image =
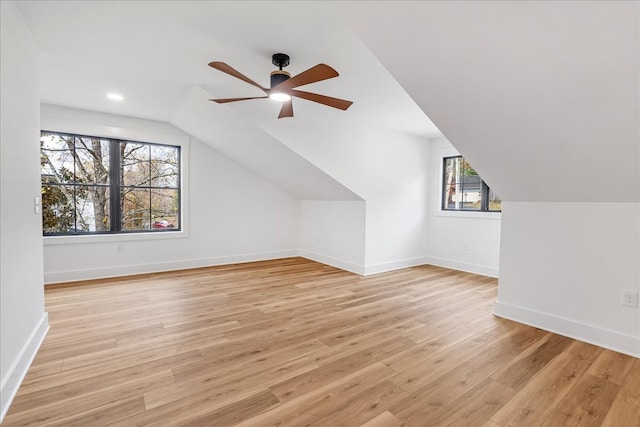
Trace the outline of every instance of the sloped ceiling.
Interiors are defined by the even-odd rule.
[[[264,162],[248,147],[232,147],[219,135],[237,135],[239,125],[249,130],[248,134],[291,147],[288,137],[302,138],[320,128],[327,138],[397,132],[428,137],[444,134],[504,199],[526,201],[640,201],[639,82],[639,2],[560,1],[352,2],[91,2],[25,1],[18,4],[42,52],[42,98],[44,102],[170,122],[303,198],[325,191],[303,191],[315,186],[323,173],[296,175],[315,161],[291,154],[282,162]],[[272,52],[288,52],[292,62],[288,70],[294,75],[320,62],[334,66],[342,76],[303,88],[356,102],[346,113],[302,100],[294,101],[295,118],[276,120],[279,106],[267,100],[201,106],[197,115],[192,110],[195,92],[208,97],[257,96],[256,89],[206,66],[211,60],[221,60],[267,86]],[[109,90],[124,93],[125,101],[116,105],[104,97]],[[278,157],[278,149],[272,148],[264,159]],[[244,145],[244,137],[232,142]]]
[[[357,2],[352,3],[346,18],[371,50],[447,137],[503,199],[516,201],[623,202],[640,202],[640,1],[492,1],[410,2],[371,2],[365,9]],[[381,28],[397,29],[403,27],[411,31],[381,31]]]
[[[207,99],[209,94],[204,88],[194,87],[191,92],[173,116],[171,123],[202,141],[207,141],[229,157],[241,162],[243,166],[268,179],[301,200],[362,200],[358,195],[258,127],[249,122],[239,114],[229,109],[221,109],[215,112],[217,120],[211,120],[211,106]]]
[[[273,135],[289,134],[282,129],[295,126],[297,138],[311,133],[316,129],[323,129],[329,138],[339,138],[346,128],[352,135],[358,128],[369,131],[370,127],[430,137],[441,133],[354,34],[341,21],[333,6],[322,2],[216,2],[212,1],[102,2],[25,1],[18,4],[41,51],[42,100],[46,103],[169,122],[302,199],[361,199],[357,195],[295,152]],[[303,100],[294,100],[295,118],[277,120],[280,104],[268,100],[248,101],[221,105],[209,102],[207,98],[255,96],[263,95],[256,88],[207,66],[213,60],[223,61],[265,86],[269,85],[269,73],[275,69],[270,56],[277,52],[289,53],[292,63],[287,69],[293,76],[323,61],[338,70],[340,77],[306,86],[304,90],[355,101],[354,105],[345,112]],[[107,92],[122,93],[126,99],[116,104],[105,97]]]

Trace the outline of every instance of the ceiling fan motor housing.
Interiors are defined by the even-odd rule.
[[[276,70],[271,73],[270,86],[271,89],[275,88],[277,85],[289,79],[291,75],[287,72],[283,70]]]

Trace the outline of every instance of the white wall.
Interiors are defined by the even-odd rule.
[[[500,283],[496,314],[629,354],[640,357],[640,309],[621,306],[623,289],[640,291],[640,203],[542,203],[508,202],[503,213]]]
[[[300,200],[362,200],[358,196],[331,177],[259,127],[243,115],[227,107],[227,104],[221,105],[208,101],[213,95],[200,86],[194,86],[171,118],[170,123],[176,127],[202,141],[218,152],[242,165]],[[265,106],[274,107],[267,102]],[[278,119],[279,124],[284,123]]]
[[[34,211],[34,198],[40,197],[39,156],[39,95],[38,54],[37,49],[14,3],[2,1],[0,5],[0,53],[0,91],[1,95],[0,116],[0,332],[0,422],[3,418],[28,368],[48,329],[47,315],[44,310],[41,223],[41,216]]]
[[[142,141],[182,145],[183,175],[184,231],[177,233],[168,233],[44,238],[44,261],[45,283],[51,283],[238,262],[294,256],[298,254],[300,215],[299,200],[220,154],[198,140],[193,140],[170,124],[48,105],[42,105],[42,127],[48,130],[84,133],[92,135],[133,138]]]
[[[444,137],[431,139],[429,156],[430,192],[429,205],[427,221],[427,263],[490,276],[498,278],[500,249],[501,213],[489,212],[453,212],[441,210],[442,177],[443,173],[443,158],[461,155]]]
[[[399,8],[397,2],[349,2],[343,12],[363,41],[441,131],[506,201],[638,202],[640,197],[640,178],[638,133],[640,112],[639,44],[640,36],[640,1],[492,1],[407,1]],[[380,31],[381,26],[388,28],[411,28],[411,32],[397,31]]]
[[[341,128],[341,133],[335,133],[330,129],[316,128],[312,130],[292,127],[286,128],[273,126],[268,131],[284,144],[345,186],[366,201],[365,236],[365,256],[363,269],[365,275],[425,263],[427,205],[429,196],[428,180],[429,156],[429,139],[401,132],[382,131],[378,129],[364,130],[358,126]]]
[[[360,274],[364,274],[365,240],[365,202],[359,201],[301,201],[300,251],[300,256]]]
[[[484,1],[480,2],[404,2],[402,8],[391,2],[352,3],[351,21],[366,44],[445,135],[505,201],[502,214],[500,274],[498,314],[638,356],[638,326],[640,309],[628,309],[620,306],[620,287],[638,289],[638,217],[636,204],[640,201],[640,44],[640,2],[585,1],[521,2]],[[412,33],[380,31],[380,24],[412,27]]]
[[[231,111],[210,111],[204,93],[190,96],[172,122],[185,130],[204,133],[203,137],[209,136],[207,143],[213,146],[224,144],[236,151],[245,150],[240,157],[250,157],[255,161],[261,160],[264,154],[250,155],[256,142],[262,151],[267,145],[280,144],[279,152],[290,151],[350,191],[354,199],[362,198],[367,202],[328,200],[324,203],[314,197],[303,197],[301,209],[300,253],[312,259],[362,274],[372,274],[413,265],[428,263],[494,276],[498,274],[500,214],[469,215],[439,214],[439,178],[441,158],[432,159],[431,143],[427,138],[400,132],[346,125],[354,119],[344,116],[333,117],[340,132],[322,127],[297,126],[292,122],[266,121],[253,133],[247,134],[248,124]],[[445,139],[441,137],[440,146],[450,155],[458,154]],[[220,129],[228,133],[229,122],[239,129],[220,139]],[[355,243],[362,226],[365,232],[361,243]],[[305,181],[289,178],[301,182],[310,181],[303,170],[295,176],[305,177]],[[344,240],[341,244],[335,238],[340,234]],[[222,113],[226,119],[220,123]],[[343,198],[342,193],[332,193]],[[288,163],[285,158],[278,162]],[[344,234],[348,227],[353,229]]]
[[[367,201],[323,200],[299,200],[221,155],[207,145],[189,137],[170,124],[48,105],[42,105],[42,129],[128,138],[144,141],[182,145],[187,175],[184,184],[185,231],[177,235],[159,234],[151,236],[95,236],[45,238],[45,282],[50,283],[279,257],[299,255],[360,274],[368,274],[427,263],[489,275],[497,276],[500,226],[498,214],[448,214],[439,211],[441,160],[443,155],[458,155],[455,149],[443,138],[433,141],[397,132],[393,133],[346,134],[337,139],[319,130],[306,138],[296,138],[295,133],[280,134],[290,148],[324,173],[363,197]]]

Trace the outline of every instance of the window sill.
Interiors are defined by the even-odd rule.
[[[67,236],[43,236],[43,246],[66,245],[100,243],[110,243],[134,241],[145,241],[162,240],[186,238],[190,236],[185,230],[172,232],[154,232],[142,233],[120,234],[81,235]]]
[[[501,218],[501,212],[464,211],[451,211],[439,210],[435,212],[434,216],[440,217],[461,218],[481,219],[500,220]]]

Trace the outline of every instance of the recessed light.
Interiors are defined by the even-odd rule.
[[[107,96],[107,98],[113,101],[123,101],[124,99],[124,98],[121,94],[115,93],[109,93],[105,96]]]

